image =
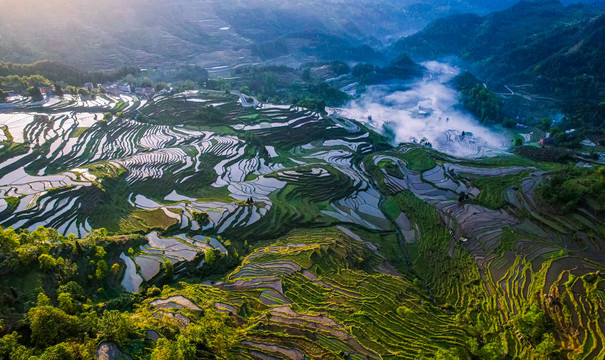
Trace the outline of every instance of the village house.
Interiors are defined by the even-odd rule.
[[[119,92],[122,93],[128,94],[132,93],[132,90],[130,85],[126,83],[123,83],[118,85]]]
[[[135,87],[135,94],[140,97],[145,97],[148,99],[150,99],[154,97],[155,95],[155,89],[152,87],[144,87],[146,88],[141,87],[137,87],[136,89]]]
[[[46,86],[44,87],[40,87],[39,89],[42,96],[47,97],[51,97],[54,93],[53,94],[53,89],[50,87]]]
[[[154,97],[155,95],[155,89],[152,87],[145,87],[143,92],[144,96],[145,96],[150,99]]]
[[[553,145],[554,143],[554,139],[552,137],[548,136],[549,137],[542,138],[539,140],[539,144],[540,146]]]
[[[106,94],[107,93],[114,96],[118,96],[120,95],[120,91],[117,85],[115,84],[110,84],[105,87]]]
[[[92,82],[88,82],[84,84],[84,87],[87,91],[92,92],[95,88],[93,83]]]

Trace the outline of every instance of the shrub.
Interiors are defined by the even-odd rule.
[[[106,261],[104,260],[99,260],[97,263],[97,268],[95,272],[95,276],[99,281],[104,279],[106,276],[108,272],[108,266]]]
[[[118,263],[114,263],[111,268],[111,272],[116,276],[120,273],[120,265]]]
[[[202,211],[198,211],[194,210],[192,214],[195,220],[202,226],[207,225],[209,222],[209,216],[206,212]]]
[[[43,254],[38,257],[39,264],[42,271],[49,272],[53,271],[56,267],[57,263],[55,259],[51,256],[47,254]]]
[[[413,312],[413,311],[407,307],[403,305],[397,308],[397,314],[402,317],[406,317],[414,313]]]

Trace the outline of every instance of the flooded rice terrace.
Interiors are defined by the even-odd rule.
[[[115,96],[103,95],[93,101],[69,97],[53,98],[35,111],[26,108],[0,114],[2,140],[0,158],[0,226],[35,230],[39,226],[53,227],[61,234],[83,237],[93,229],[104,227],[115,233],[145,233],[148,241],[127,264],[127,273],[122,286],[135,293],[142,281],[154,278],[166,258],[177,264],[188,262],[198,253],[207,249],[226,251],[220,238],[271,236],[286,222],[293,227],[311,224],[353,224],[374,231],[393,231],[395,224],[386,217],[381,208],[382,197],[360,159],[377,150],[368,131],[351,120],[324,116],[303,108],[267,105],[257,108],[244,106],[238,95],[188,93],[161,95],[150,101],[129,95]],[[478,125],[470,116],[453,109],[456,94],[443,83],[444,77],[436,76],[419,82],[413,89],[387,94],[388,89],[374,88],[341,112],[379,128],[383,124],[393,127],[398,141],[425,138],[437,149],[466,156],[475,156],[503,151],[502,138]],[[225,114],[220,123],[201,127],[197,111],[210,105],[219,108]],[[453,199],[461,189],[453,183],[450,191],[426,191],[436,199]],[[388,184],[397,188],[413,188],[411,175],[402,183]],[[412,115],[414,109],[430,111],[428,115]],[[461,139],[461,130],[474,133]],[[136,265],[141,269],[140,274],[133,270]]]
[[[84,237],[93,229],[104,227],[115,233],[143,232],[149,241],[128,264],[124,288],[136,292],[140,283],[156,275],[162,262],[169,259],[176,263],[189,262],[194,255],[209,248],[224,252],[220,236],[260,236],[274,232],[285,222],[295,225],[300,222],[351,223],[370,229],[393,229],[380,208],[381,195],[355,158],[375,151],[368,132],[350,121],[335,121],[303,108],[267,105],[257,109],[242,106],[238,96],[206,95],[192,92],[159,96],[150,101],[128,95],[116,96],[103,95],[93,101],[68,96],[50,99],[43,107],[15,109],[0,114],[2,140],[0,158],[0,226],[35,230],[40,226],[55,228],[60,234]],[[209,105],[220,107],[226,116],[222,123],[199,129],[196,111]],[[142,269],[140,275],[131,269],[135,264]],[[169,230],[168,235],[159,235],[158,230]],[[200,211],[206,214],[203,222],[199,217]],[[122,118],[109,114],[123,113]]]

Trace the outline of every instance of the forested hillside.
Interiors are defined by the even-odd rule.
[[[521,2],[508,9],[481,17],[474,15],[460,15],[438,20],[418,33],[400,40],[391,47],[397,53],[402,52],[417,60],[436,59],[455,55],[462,67],[466,68],[495,91],[503,94],[520,95],[511,99],[518,105],[526,100],[544,104],[544,108],[557,108],[567,115],[567,128],[577,128],[602,129],[604,125],[605,97],[605,17],[601,10],[583,5],[572,5],[565,7],[556,0],[551,1]]]

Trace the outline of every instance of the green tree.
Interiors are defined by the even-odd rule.
[[[38,258],[40,256],[41,250],[38,246],[32,245],[21,245],[17,250],[17,255],[20,263],[25,266],[29,265],[35,262]]]
[[[102,341],[111,341],[119,345],[123,344],[136,334],[136,328],[130,317],[126,314],[122,314],[117,310],[111,310],[105,312],[99,321],[98,326],[98,339]]]
[[[298,101],[296,105],[302,107],[322,113],[326,112],[325,111],[326,104],[324,100],[320,100],[312,98],[305,98],[305,99]]]
[[[99,260],[97,263],[97,267],[95,272],[95,276],[97,280],[101,281],[102,280],[107,276],[108,270],[108,266],[106,261],[104,260]]]
[[[224,116],[224,111],[219,107],[215,107],[211,105],[208,105],[195,112],[197,118],[203,121],[205,125],[209,125],[220,124],[223,122]],[[195,211],[194,214],[195,217]]]
[[[30,97],[33,102],[37,102],[43,100],[43,98],[42,93],[41,93],[39,88],[34,86],[30,86],[27,90],[25,94],[25,96]]]
[[[141,81],[141,86],[144,87],[153,87],[154,85],[153,81],[147,77],[144,77]]]
[[[167,280],[171,280],[173,278],[174,274],[174,266],[171,260],[167,260],[163,263],[164,271],[164,275]]]
[[[8,253],[13,251],[19,247],[20,245],[19,237],[12,228],[6,230],[0,231],[0,253]]]
[[[536,350],[540,356],[540,358],[545,360],[550,359],[559,351],[559,349],[555,342],[552,334],[547,333],[543,335],[542,340],[536,347]]]
[[[41,254],[38,258],[40,269],[45,272],[50,272],[54,270],[55,270],[57,263],[55,259],[50,255],[46,254]]]
[[[64,342],[50,347],[45,350],[43,354],[39,358],[39,360],[77,360],[82,358],[82,356],[79,352],[79,347],[77,344]]]
[[[55,95],[60,97],[64,96],[64,93],[60,84],[56,83],[54,85],[54,89],[53,91]]]
[[[151,358],[153,360],[186,360],[196,358],[195,353],[195,346],[189,342],[185,336],[179,335],[175,341],[173,341],[163,338],[159,339],[152,353]]]
[[[402,317],[406,317],[414,313],[413,312],[413,311],[407,307],[403,305],[401,306],[399,306],[396,311],[398,315]]]
[[[205,251],[205,262],[210,266],[212,266],[215,261],[216,257],[215,252],[211,249]]]
[[[548,131],[551,128],[552,124],[552,119],[548,117],[543,117],[539,122],[537,126],[540,129],[544,131]]]
[[[500,360],[505,359],[506,355],[505,353],[505,349],[500,338],[498,336],[481,348],[480,353],[482,359],[491,360]]]
[[[274,96],[276,94],[278,82],[276,77],[272,74],[266,74],[264,79],[263,86],[263,93],[270,97]]]
[[[37,297],[37,306],[49,306],[50,304],[50,300],[47,295],[43,292],[40,292]]]
[[[0,359],[21,360],[26,360],[32,358],[34,353],[34,349],[29,349],[19,343],[21,336],[16,332],[10,333],[12,334],[7,334],[0,338]]]
[[[311,72],[311,68],[309,67],[307,67],[303,70],[301,78],[306,81],[311,81],[312,77]]]
[[[250,96],[248,95],[251,95],[251,91],[249,86],[245,85],[240,89],[240,93]]]
[[[511,129],[515,127],[517,123],[515,119],[511,118],[507,118],[502,122],[503,127],[507,128],[511,128]]]
[[[335,75],[341,75],[348,74],[351,70],[349,66],[345,63],[341,61],[334,61],[330,64],[330,68],[337,74]]]
[[[207,225],[209,222],[209,214],[203,211],[198,211],[194,210],[193,212],[193,216],[196,221],[202,226]]]
[[[81,285],[74,281],[69,281],[69,282],[63,285],[59,286],[58,290],[58,293],[68,293],[74,300],[83,301],[84,301],[86,297],[85,294],[84,290]]]
[[[353,69],[352,74],[354,77],[362,79],[362,80],[368,78],[376,70],[374,65],[365,63],[360,63],[362,64],[357,64]]]
[[[441,348],[436,351],[434,356],[434,360],[455,360],[460,359],[449,351]]]
[[[157,296],[161,294],[161,291],[157,286],[153,285],[146,290],[146,295],[149,297]]]
[[[193,80],[188,79],[188,80],[183,81],[179,84],[178,88],[181,92],[182,91],[194,90],[196,86],[195,82],[191,81]]]
[[[69,314],[73,314],[76,312],[76,308],[73,301],[72,296],[68,293],[59,293],[57,298],[58,306],[59,308]]]
[[[545,315],[538,306],[532,305],[514,318],[514,323],[522,334],[523,333],[532,343],[537,343],[542,337],[542,336],[546,331],[547,320]]]
[[[232,351],[237,343],[241,341],[242,333],[237,327],[233,320],[226,315],[215,311],[206,311],[203,322],[192,324],[187,328],[185,334],[190,341],[201,344],[205,347],[210,349],[221,358],[232,358]]]
[[[132,87],[130,88],[135,88],[136,86],[136,78],[131,74],[129,74],[124,77],[123,81],[127,83]]]
[[[164,338],[160,338],[157,342],[155,347],[151,355],[151,360],[186,360],[179,354],[178,350],[173,342],[169,340]]]
[[[67,339],[79,337],[81,334],[81,325],[79,320],[76,316],[69,315],[62,310],[51,306],[32,307],[28,312],[27,316],[32,334],[32,341],[36,344],[44,347],[54,345]]]
[[[95,253],[95,257],[99,259],[103,259],[106,255],[107,254],[104,248],[100,246],[96,246]]]
[[[0,103],[3,103],[7,101],[8,95],[9,94],[5,93],[1,88],[0,90]]]
[[[76,275],[78,271],[78,267],[76,263],[68,259],[62,260],[64,259],[60,257],[57,261],[58,268],[59,272],[59,279],[63,282],[68,281]]]

